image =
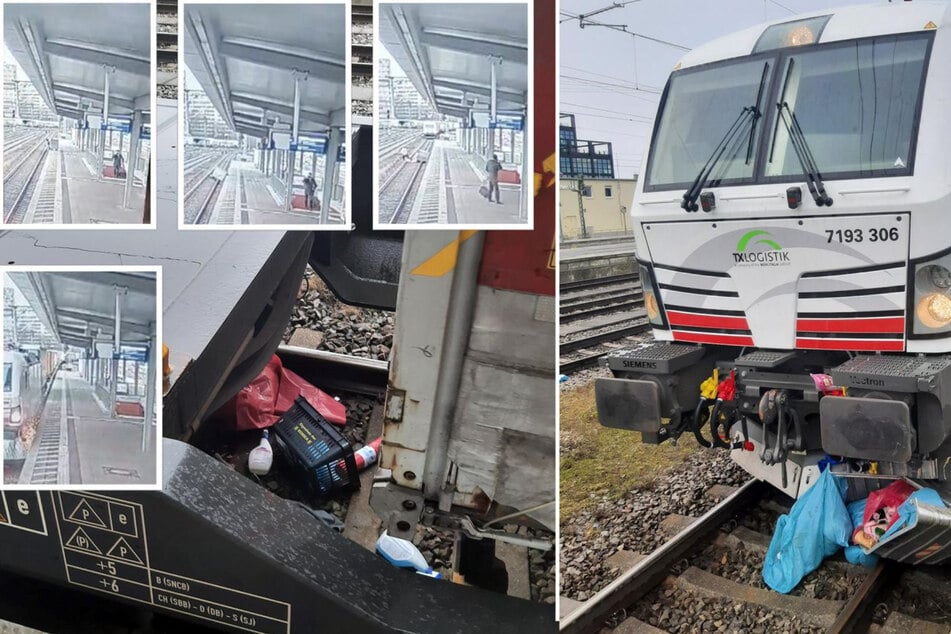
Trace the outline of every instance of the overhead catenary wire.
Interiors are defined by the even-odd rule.
[[[580,22],[579,25],[582,29],[586,26],[598,26],[607,28],[630,35],[636,38],[640,38],[660,44],[672,47],[685,51],[691,50],[690,47],[659,38],[628,30],[627,25],[619,24],[608,24],[589,20]],[[562,10],[561,15],[568,19],[561,22],[563,23],[571,19],[584,19],[583,15],[576,14],[572,15]]]
[[[619,115],[624,115],[641,119],[647,122],[651,121],[652,117],[635,113],[623,112],[615,110],[595,107],[582,104],[578,104],[567,102],[562,102],[561,105],[571,107],[577,107],[589,109]]]
[[[580,72],[597,77],[602,77],[617,82],[621,82],[628,85],[633,85],[633,83],[614,75],[601,73],[578,67],[562,64],[561,66],[561,70],[571,70]],[[642,90],[656,90],[660,93],[661,87],[647,84],[640,84]],[[565,74],[561,73],[564,78]]]
[[[563,23],[570,20],[580,18],[578,17],[584,18],[599,14],[617,8],[621,8],[632,3],[641,1],[639,0],[628,0],[621,2],[615,2],[608,6],[585,14],[565,17],[568,12],[561,11],[563,18],[559,23]]]
[[[798,13],[794,10],[786,6],[775,0],[766,0],[770,3],[778,7],[783,9],[791,14],[795,14]]]

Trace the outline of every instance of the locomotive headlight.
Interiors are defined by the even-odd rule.
[[[667,325],[661,301],[653,274],[648,265],[640,264],[639,271],[639,275],[642,287],[643,297],[645,309],[649,323],[654,326],[666,329]]]
[[[776,24],[767,27],[758,40],[754,48],[753,53],[790,47],[805,46],[813,44],[817,42],[831,16],[826,15]]]
[[[944,327],[951,323],[951,298],[943,294],[937,293],[931,293],[920,300],[917,307],[916,314],[919,321],[927,327],[935,329]]]
[[[944,336],[951,333],[951,257],[946,256],[915,264],[913,277],[914,309],[913,336]]]
[[[951,288],[951,271],[940,265],[930,265],[925,269],[927,269],[932,283],[938,288],[943,289]]]
[[[649,320],[653,322],[660,318],[660,312],[657,300],[653,292],[651,291],[644,292],[644,301],[647,315]]]

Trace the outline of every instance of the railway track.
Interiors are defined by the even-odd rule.
[[[366,77],[372,77],[373,73],[373,49],[372,45],[362,45],[352,44],[352,73],[357,76]]]
[[[640,283],[638,282],[633,285],[627,284],[600,292],[573,298],[562,298],[559,306],[561,323],[568,323],[591,317],[627,309],[643,306],[643,296]]]
[[[559,308],[561,325],[575,324],[562,331],[563,338],[560,344],[560,373],[565,374],[597,365],[599,359],[618,345],[609,346],[639,335],[650,328],[643,306],[643,293],[637,274],[626,274],[596,279],[564,283],[560,285],[561,294]]]
[[[160,31],[156,33],[157,41],[157,59],[161,62],[177,62],[177,45],[178,37],[177,32]]]
[[[630,281],[634,281],[638,280],[638,275],[634,273],[626,274],[574,281],[570,282],[562,282],[559,287],[562,294],[572,291],[577,291],[583,289],[595,288],[608,285]]]
[[[401,133],[391,133],[385,138],[381,138],[379,155],[381,160],[395,157],[398,153],[401,147],[414,143],[421,143],[423,140],[418,131],[414,130],[407,131],[402,129]],[[416,149],[419,150],[421,146],[419,144]],[[381,131],[381,137],[383,136]]]
[[[423,139],[419,146],[414,150],[414,154],[423,161],[404,161],[400,158],[393,162],[387,171],[391,174],[380,184],[380,197],[381,217],[388,217],[387,222],[393,224],[403,223],[407,222],[421,185],[422,177],[433,144],[432,140]]]
[[[761,580],[762,565],[778,515],[788,512],[788,503],[773,501],[767,484],[753,480],[729,492],[722,500],[698,518],[670,515],[660,522],[662,529],[674,535],[644,558],[630,557],[625,571],[583,603],[562,616],[561,631],[566,634],[597,632],[728,631],[758,632],[789,631],[842,634],[860,632],[909,632],[934,634],[949,631],[948,620],[926,620],[902,612],[902,605],[886,598],[898,587],[924,589],[946,583],[947,575],[937,579],[932,573],[881,561],[872,569],[850,564],[840,558],[827,558],[816,571],[811,573],[789,594],[783,595],[770,590]],[[767,526],[762,526],[764,511],[773,517]]]
[[[35,145],[43,139],[43,134],[32,132],[31,133],[21,134],[12,138],[5,138],[3,154],[3,168],[5,177],[12,168],[16,166],[21,160],[33,150]]]
[[[190,197],[194,189],[200,181],[208,176],[208,171],[206,168],[219,160],[222,155],[218,152],[210,152],[208,153],[186,158],[184,162],[184,186],[186,193],[186,197]]]
[[[201,174],[201,178],[193,178],[191,187],[186,187],[183,212],[186,223],[195,224],[207,224],[209,221],[224,180],[220,176],[221,170],[227,175],[227,169],[234,157],[235,152],[228,152],[214,160],[203,163],[201,168],[196,168]],[[203,168],[210,163],[210,167]]]
[[[3,177],[4,191],[4,222],[9,224],[22,223],[25,219],[32,196],[37,186],[49,151],[46,145],[48,134],[32,135],[21,143],[17,143],[15,158],[10,158],[5,147],[4,173]]]
[[[158,0],[156,11],[156,32],[157,78],[157,96],[169,99],[177,99],[178,70],[177,64],[178,16],[178,0]]]

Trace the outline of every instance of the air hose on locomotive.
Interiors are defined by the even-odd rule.
[[[693,433],[699,444],[709,448],[741,449],[746,447],[749,440],[745,416],[740,415],[735,407],[727,414],[721,414],[721,407],[724,402],[732,402],[735,398],[736,387],[735,370],[731,370],[729,377],[718,382],[718,370],[714,369],[713,374],[701,383],[699,400],[693,416]],[[737,420],[741,421],[744,439],[740,441],[728,442],[731,427]],[[711,440],[704,437],[702,429],[708,419],[710,423]]]

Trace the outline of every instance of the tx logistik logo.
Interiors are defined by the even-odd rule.
[[[734,263],[738,265],[754,265],[779,266],[791,264],[789,252],[773,239],[771,234],[764,230],[751,230],[744,234],[737,243],[736,251],[733,253]]]

